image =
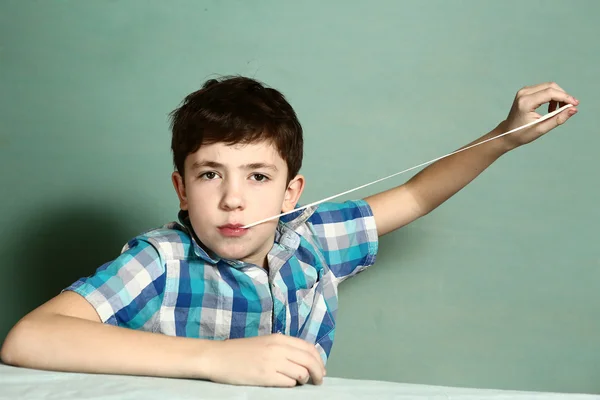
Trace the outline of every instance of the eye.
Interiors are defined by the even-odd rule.
[[[215,179],[218,176],[216,172],[212,171],[208,171],[201,174],[199,176],[200,179],[211,180]]]
[[[252,175],[252,179],[257,181],[260,182],[265,182],[270,179],[266,176],[265,175],[256,173]]]

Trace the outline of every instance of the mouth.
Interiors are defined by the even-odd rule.
[[[240,224],[228,224],[217,227],[219,231],[223,236],[230,237],[238,237],[242,236],[246,234],[248,230],[247,228],[243,228],[244,225]]]

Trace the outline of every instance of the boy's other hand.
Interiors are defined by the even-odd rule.
[[[535,110],[543,104],[548,103],[548,112],[552,112],[557,109],[567,104],[574,105],[549,119],[525,129],[506,136],[504,138],[509,150],[530,142],[535,140],[556,127],[563,124],[578,111],[575,106],[579,105],[579,101],[564,91],[560,86],[553,82],[549,82],[536,85],[524,87],[518,91],[516,95],[507,119],[501,123],[499,127],[503,133],[541,118],[541,116]]]
[[[220,342],[206,355],[209,372],[209,379],[214,382],[238,385],[291,387],[307,383],[311,380],[313,384],[321,384],[326,371],[322,360],[315,346],[301,339],[280,334],[272,334],[272,335],[249,338],[231,339]]]

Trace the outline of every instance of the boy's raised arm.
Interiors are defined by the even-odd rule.
[[[383,235],[399,228],[432,211],[468,184],[503,154],[517,147],[535,140],[556,127],[564,123],[578,111],[574,106],[548,119],[531,127],[450,156],[433,163],[402,185],[366,198],[373,211],[379,236]],[[555,83],[551,82],[522,88],[517,93],[507,119],[500,123],[494,130],[465,147],[501,134],[533,121],[542,117],[534,111],[544,103],[549,103],[549,112],[553,111],[559,106],[566,104],[578,105],[579,101],[569,95]]]
[[[315,346],[300,339],[281,335],[272,335],[260,337],[222,341],[176,337],[102,324],[95,310],[82,296],[67,290],[25,316],[8,334],[0,353],[3,362],[10,365],[57,371],[205,379],[223,383],[268,386],[293,386],[299,383],[305,383],[311,378],[313,383],[321,383],[325,370]]]

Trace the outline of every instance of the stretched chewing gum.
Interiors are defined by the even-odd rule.
[[[466,147],[445,155],[404,170],[385,177],[343,192],[320,200],[281,214],[266,218],[250,224],[243,226],[243,228],[249,228],[268,221],[293,213],[297,212],[302,210],[353,192],[396,176],[424,166],[458,153],[507,135],[542,122],[558,114],[568,108],[573,106],[572,104],[568,104],[552,112],[547,114],[536,120],[507,132]]]

